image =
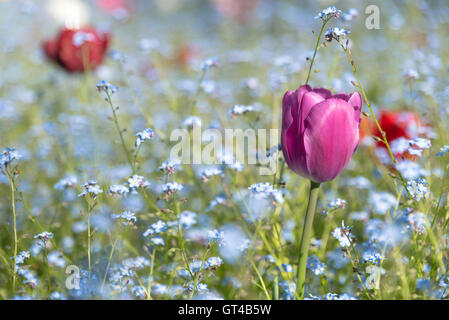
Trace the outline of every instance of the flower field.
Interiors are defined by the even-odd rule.
[[[66,300],[99,299],[177,300],[182,299],[352,300],[445,299],[449,297],[448,230],[449,108],[449,5],[444,1],[384,1],[156,0],[152,1],[110,0],[0,0],[0,299]]]

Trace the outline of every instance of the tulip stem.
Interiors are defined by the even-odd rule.
[[[311,73],[312,67],[313,66],[317,51],[318,51],[319,46],[322,33],[325,27],[325,26],[329,20],[326,20],[324,21],[319,34],[315,48],[315,49],[309,68],[307,78],[305,84],[308,84]]]
[[[272,300],[279,300],[279,275],[275,275],[273,283],[272,296]]]
[[[387,139],[386,134],[382,129],[377,119],[370,103],[367,97],[364,89],[360,81],[355,64],[354,60],[352,58],[350,51],[347,46],[345,46],[340,40],[338,42],[344,51],[350,63],[355,77],[357,81],[357,85],[361,91],[363,98],[369,109],[371,117],[372,117],[382,137],[382,141],[385,145],[394,164],[398,162],[395,158]],[[400,172],[398,171],[398,175],[409,197],[412,198],[410,191],[408,190],[407,183]]]
[[[308,205],[305,218],[304,223],[301,239],[300,248],[298,259],[297,284],[297,291],[298,299],[303,300],[304,298],[305,285],[306,267],[308,255],[308,251],[309,247],[312,230],[313,222],[318,196],[320,184],[312,181],[311,182]]]

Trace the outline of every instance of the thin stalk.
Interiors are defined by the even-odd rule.
[[[91,242],[93,234],[91,228],[91,215],[93,210],[96,205],[95,199],[93,199],[93,203],[90,202],[91,199],[86,199],[87,203],[87,245],[88,249],[87,250],[88,258],[88,262],[89,278],[91,277],[92,267],[91,260],[92,262],[91,255]]]
[[[193,115],[196,108],[196,105],[199,95],[201,91],[201,85],[205,77],[207,70],[207,68],[206,68],[204,69],[203,69],[200,77],[198,82],[198,86],[194,96],[192,100],[191,107],[191,112]]]
[[[365,285],[360,276],[358,265],[358,261],[361,261],[356,257],[354,258],[351,253],[351,251],[354,251],[354,255],[357,255],[354,244],[350,235],[350,232],[343,231],[344,236],[348,239],[350,245],[349,246],[347,250],[345,251],[349,258],[354,272],[356,275],[366,295],[369,299],[371,299],[371,295],[370,295],[368,290]]]
[[[353,268],[355,275],[356,273],[357,278],[361,285],[367,296],[367,297],[371,299],[371,297],[362,279],[359,274],[357,266],[351,253],[351,250],[353,250],[352,243],[351,246],[346,252],[350,260],[352,268]]]
[[[279,300],[279,276],[277,275],[275,275],[273,284],[272,295],[272,299],[275,300]]]
[[[184,263],[185,267],[185,268],[189,274],[192,280],[192,283],[195,283],[195,276],[192,272],[190,268],[189,262],[189,258],[187,256],[188,253],[186,251],[182,230],[182,224],[178,222],[178,225],[177,240],[180,247],[181,255],[181,257]],[[175,211],[176,216],[179,216],[180,210],[179,203],[175,203],[173,207],[174,213]],[[195,285],[192,289],[192,297],[193,295],[193,290],[195,289]],[[201,266],[200,269],[201,271]]]
[[[396,266],[398,270],[399,276],[401,283],[401,294],[403,299],[405,300],[409,300],[410,298],[410,294],[409,285],[407,279],[407,274],[405,269],[400,255],[397,249],[395,249],[393,253],[394,258]]]
[[[45,230],[42,225],[36,217],[34,216],[29,207],[25,201],[22,194],[19,190],[14,180],[13,179],[13,183],[15,191],[18,195],[21,202],[22,203],[25,210],[28,215],[29,219],[39,228],[40,232],[44,232]],[[50,239],[49,241],[50,241],[55,249],[56,250],[60,252],[65,260],[70,264],[72,264],[72,263],[71,259],[67,257],[62,250],[59,249],[59,247],[54,239]]]
[[[113,120],[117,131],[118,131],[122,147],[126,155],[127,159],[128,162],[132,170],[132,174],[135,174],[135,164],[131,158],[130,154],[126,146],[126,144],[123,135],[123,131],[120,126],[119,124],[118,117],[116,113],[116,109],[113,104],[111,99],[111,95],[107,92],[106,91],[107,97],[107,101],[111,109],[113,116]]]
[[[352,58],[350,51],[342,42],[338,41],[338,42],[344,51],[351,65],[352,70],[355,77],[357,81],[357,85],[361,91],[363,98],[369,109],[371,117],[372,117],[382,137],[382,141],[385,145],[392,160],[394,165],[398,162],[394,156],[391,149],[387,139],[386,134],[382,129],[376,117],[370,102],[367,97],[364,89],[360,81],[355,64],[354,60]],[[407,184],[401,173],[398,170],[398,175],[410,199],[412,199],[411,194],[408,189]]]
[[[149,277],[147,291],[147,300],[152,300],[151,293],[151,289],[153,281],[154,268],[156,251],[157,250],[155,246],[154,248],[151,257],[150,275]]]
[[[262,275],[261,275],[253,261],[253,260],[250,259],[249,261],[256,273],[258,277],[260,282],[260,286],[264,293],[265,293],[267,300],[270,300],[271,297],[270,296],[267,289],[262,277]]]
[[[285,167],[285,160],[282,160],[281,163],[280,171],[279,175],[279,179],[276,183],[276,173],[274,176],[274,181],[273,186],[280,186],[280,184],[281,184],[284,171]]]
[[[13,215],[13,219],[14,241],[14,259],[13,280],[13,295],[15,295],[16,279],[17,267],[16,258],[17,260],[18,245],[17,228],[16,219],[15,198],[14,177],[14,173],[11,175],[8,171],[8,176],[10,180],[11,192],[11,203]]]
[[[315,50],[310,64],[306,81],[306,84],[308,84],[311,73],[312,67],[313,66],[317,51],[318,51],[319,46],[321,38],[322,33],[325,27],[325,26],[329,20],[326,20],[324,21],[319,34],[315,48]]]
[[[301,238],[300,249],[298,257],[297,285],[297,293],[300,300],[304,299],[305,284],[306,268],[308,253],[312,231],[313,222],[319,191],[320,184],[312,181],[311,182],[309,194],[309,200],[307,209]]]
[[[275,250],[266,237],[263,232],[261,228],[261,219],[256,223],[255,223],[256,233],[260,238],[263,242],[268,252],[272,255],[275,260],[275,264],[280,271],[282,278],[289,281],[291,280],[288,273],[284,272],[280,261],[283,261],[282,257],[279,257]],[[236,217],[241,218],[241,214],[235,203],[232,199],[232,195],[227,187],[225,183],[222,182],[222,186],[225,193],[230,200],[231,207]],[[257,222],[255,220],[251,214],[251,210],[246,202],[247,201],[243,201],[245,207],[253,222]],[[249,234],[252,232],[244,225],[243,225],[247,233]],[[243,197],[240,191],[238,191],[240,196]]]
[[[152,118],[145,110],[141,105],[137,96],[135,88],[131,86],[130,80],[128,74],[129,73],[125,70],[124,63],[125,62],[120,61],[119,63],[119,67],[122,75],[125,82],[125,84],[130,91],[133,99],[134,104],[137,105],[140,110],[140,111],[150,126],[154,126],[154,122]],[[163,140],[167,139],[166,138],[165,134],[160,130],[158,128],[154,128],[154,129],[159,137]]]
[[[193,283],[192,291],[190,295],[190,298],[192,298],[196,289],[198,292],[198,285],[202,270],[209,252],[210,248],[209,245],[203,255],[200,267],[197,273]]]
[[[135,170],[137,171],[138,155],[140,151],[142,144],[140,144],[136,149],[134,153],[134,168],[136,168]]]
[[[168,77],[166,67],[161,59],[162,55],[158,53],[149,56],[152,62],[156,69],[161,81],[170,102],[171,109],[174,111],[178,104],[176,93],[176,90],[173,90]]]
[[[321,239],[321,245],[319,253],[319,255],[322,259],[323,258],[325,257],[327,245],[329,238],[330,233],[332,224],[331,221],[333,220],[329,220],[325,223],[323,233]]]
[[[114,242],[112,246],[108,261],[105,272],[102,283],[101,288],[101,292],[102,292],[104,287],[109,270],[113,255],[116,245],[118,241],[118,237]]]
[[[432,221],[431,227],[433,227],[436,219],[439,214],[440,203],[444,192],[444,186],[447,174],[449,167],[449,165],[447,165],[445,169],[444,173],[440,190],[440,194],[439,196],[437,205],[436,210],[434,217]]]
[[[90,222],[91,210],[90,204],[88,205],[87,222],[87,227],[88,237],[87,241],[88,251],[88,260],[89,278],[91,275],[91,226]]]
[[[52,292],[51,291],[50,276],[50,272],[48,260],[48,251],[47,244],[48,243],[44,242],[44,263],[46,266],[46,273],[47,283],[48,293]]]

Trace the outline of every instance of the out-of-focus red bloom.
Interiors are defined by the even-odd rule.
[[[393,111],[381,110],[379,119],[379,123],[386,136],[388,142],[391,146],[394,141],[400,138],[409,139],[415,138],[419,135],[420,131],[419,129],[423,127],[423,124],[418,114],[411,111]],[[373,135],[382,139],[382,136],[374,122],[373,125]],[[384,143],[378,140],[377,146],[382,148],[387,149]],[[395,157],[405,157],[410,158],[405,154],[395,154]]]
[[[362,117],[360,122],[359,131],[359,139],[362,140],[366,137],[372,134],[373,130],[373,127],[371,121],[366,117]]]
[[[379,123],[382,129],[386,133],[387,141],[390,143],[395,140],[399,138],[411,139],[413,134],[422,124],[419,115],[413,112],[409,111],[391,111],[381,110],[380,114]],[[374,130],[374,135],[382,139],[382,136],[376,126]],[[379,142],[379,146],[385,147],[384,144]]]
[[[245,23],[252,14],[257,7],[261,0],[212,0],[212,3],[217,11],[224,16],[232,19],[236,21],[241,23]]]
[[[187,44],[182,44],[174,53],[173,59],[174,59],[176,63],[182,67],[186,67],[187,66],[198,56],[200,52],[199,48],[193,45]]]
[[[62,29],[57,37],[44,43],[44,50],[47,56],[69,72],[83,72],[86,70],[93,70],[102,64],[104,56],[108,46],[109,40],[109,35],[90,27],[86,27],[78,29]]]

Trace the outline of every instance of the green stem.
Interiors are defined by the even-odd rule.
[[[17,193],[20,200],[30,220],[39,228],[40,232],[42,232],[46,231],[46,230],[35,216],[34,216],[25,200],[21,192],[18,188],[16,183],[13,179],[13,184],[15,192]],[[50,239],[50,241],[55,249],[56,250],[60,252],[66,261],[70,264],[72,264],[72,263],[71,259],[67,257],[62,250],[59,249],[59,247],[54,239]]]
[[[302,300],[304,297],[305,286],[306,266],[307,262],[309,245],[312,232],[313,221],[319,192],[319,188],[320,184],[315,182],[311,181],[309,196],[309,200],[305,218],[303,230],[301,238],[300,249],[298,258],[299,260],[298,264],[297,281],[297,289],[298,299]]]
[[[134,155],[134,166],[136,172],[137,170],[138,154],[139,154],[142,144],[140,144],[136,149]]]
[[[321,38],[322,33],[325,27],[325,26],[329,20],[325,20],[327,21],[324,21],[319,34],[315,48],[315,50],[309,67],[307,79],[305,84],[308,84],[311,73],[312,68],[316,55],[316,54],[318,50]]]
[[[193,282],[193,286],[192,291],[190,295],[190,298],[192,298],[195,292],[195,290],[198,291],[198,284],[200,279],[201,273],[210,249],[209,245],[203,255],[200,267]]]
[[[277,275],[275,275],[273,284],[272,295],[272,299],[275,300],[279,300],[279,276]]]
[[[357,277],[357,278],[361,285],[366,295],[371,300],[371,296],[364,283],[361,277],[360,276],[359,269],[355,259],[353,257],[350,251],[354,251],[354,255],[356,255],[354,244],[351,237],[350,237],[349,233],[344,232],[344,234],[348,240],[350,244],[349,248],[346,251],[347,254],[350,260],[352,268]],[[359,259],[356,260],[359,261]]]
[[[440,203],[444,192],[444,186],[448,170],[449,170],[449,164],[448,164],[445,169],[442,181],[439,198],[438,199],[437,205],[434,217],[432,221],[431,227],[433,227],[437,217],[439,214]]]
[[[87,224],[88,240],[87,238],[88,244],[87,242],[88,248],[88,261],[89,275],[90,278],[91,274],[91,234],[90,217],[90,208],[88,211]]]
[[[14,259],[13,280],[13,295],[15,295],[16,280],[17,266],[16,261],[17,257],[18,245],[17,228],[16,221],[15,198],[14,177],[14,172],[11,176],[8,172],[8,177],[10,178],[11,194],[11,201],[13,216],[14,241]]]
[[[46,266],[46,270],[47,286],[48,292],[50,295],[51,291],[50,276],[50,272],[48,260],[48,251],[47,244],[48,243],[44,242],[44,263]]]
[[[95,201],[92,205],[88,198],[87,201],[87,246],[88,262],[89,277],[90,279],[92,270],[91,265],[91,241],[92,237],[91,222],[91,216],[93,208],[96,206]]]
[[[204,69],[203,69],[200,77],[198,82],[198,86],[193,98],[191,108],[191,113],[194,114],[196,109],[196,106],[199,95],[201,91],[201,85],[205,77],[207,70],[207,68],[206,68]]]
[[[256,273],[259,279],[260,283],[260,285],[259,285],[254,281],[255,284],[261,289],[262,289],[266,296],[267,300],[271,300],[269,299],[271,298],[268,292],[264,282],[262,276],[258,270],[253,260],[251,259],[247,260],[249,261]]]
[[[150,275],[149,277],[147,289],[147,300],[152,300],[151,291],[152,286],[153,282],[154,267],[155,261],[156,250],[157,250],[155,246],[153,249],[153,251],[151,257]]]
[[[132,170],[132,174],[135,174],[135,164],[131,158],[130,154],[126,146],[126,144],[123,135],[123,131],[120,126],[118,120],[115,107],[114,107],[111,99],[111,95],[107,92],[107,100],[112,112],[113,116],[113,120],[117,131],[118,131],[122,147],[126,155],[127,159],[128,162]]]
[[[285,160],[282,160],[280,169],[279,178],[279,179],[276,183],[276,173],[274,176],[274,181],[273,186],[280,186],[280,185],[283,180],[283,175],[285,167]]]
[[[152,118],[141,105],[137,96],[135,88],[131,85],[129,78],[128,73],[125,69],[124,64],[121,60],[119,63],[119,67],[122,75],[125,82],[125,84],[130,91],[133,99],[134,104],[137,105],[148,124],[148,125],[153,127],[157,134],[161,139],[161,140],[165,140],[166,138],[165,134],[160,130],[159,129],[154,127],[154,122]]]
[[[399,277],[401,282],[401,291],[402,299],[407,300],[411,299],[410,298],[410,293],[409,286],[407,278],[407,273],[404,267],[404,265],[401,258],[402,258],[400,254],[396,248],[393,252],[393,257],[395,261],[396,266],[398,270]]]
[[[361,83],[356,69],[354,60],[353,60],[350,52],[346,46],[342,42],[338,41],[338,42],[344,51],[351,65],[353,71],[354,77],[355,75],[357,81],[357,85],[361,91],[363,98],[369,109],[371,117],[372,117],[382,137],[382,141],[386,147],[391,158],[394,165],[398,162],[394,156],[387,139],[386,134],[382,129],[377,119],[370,103],[367,97],[364,89]],[[409,190],[408,191],[407,183],[400,172],[398,171],[398,175],[410,199],[413,199]]]
[[[116,245],[118,241],[118,237],[114,242],[112,246],[108,261],[105,272],[102,283],[100,292],[103,292],[103,290],[107,277],[109,270],[113,255]]]

